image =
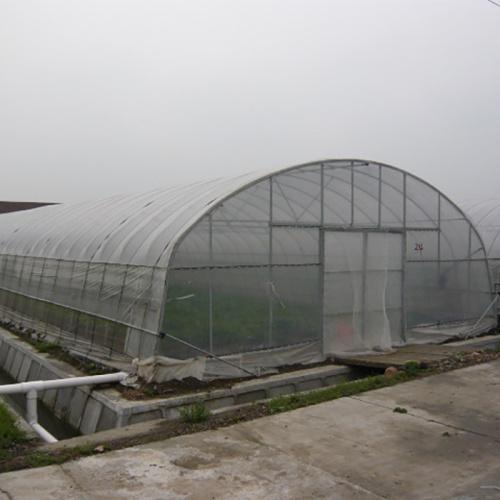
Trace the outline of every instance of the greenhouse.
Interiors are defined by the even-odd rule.
[[[85,203],[49,206],[0,216],[0,314],[3,319],[32,328],[80,352],[102,358],[143,360],[156,355],[172,362],[191,363],[192,369],[223,375],[226,365],[218,358],[253,369],[268,366],[316,361],[333,354],[384,351],[404,344],[441,342],[454,337],[468,337],[485,332],[496,324],[496,315],[488,308],[494,298],[485,248],[475,228],[456,205],[431,185],[396,167],[360,160],[324,160],[264,174],[256,173]]]
[[[493,282],[499,292],[500,282],[500,203],[496,200],[484,200],[480,201],[470,201],[461,203],[461,206],[472,221],[482,238],[485,246],[486,254],[489,259]]]
[[[487,257],[489,261],[492,281],[497,295],[500,294],[500,203],[496,200],[483,200],[479,201],[469,201],[459,204],[472,221],[482,238],[484,243]],[[497,296],[497,309],[500,314],[500,302]]]

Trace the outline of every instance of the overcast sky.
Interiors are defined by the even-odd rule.
[[[323,158],[363,158],[391,164],[424,178],[457,202],[467,198],[500,198],[500,8],[487,0],[83,0],[0,0],[0,200],[71,202],[260,170],[273,170]]]

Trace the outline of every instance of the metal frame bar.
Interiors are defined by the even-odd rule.
[[[274,184],[272,176],[269,180],[269,249],[268,260],[269,264],[268,273],[268,278],[270,283],[274,283],[273,262],[274,251],[273,242],[273,218]],[[268,322],[269,320],[268,330],[267,347],[271,347],[272,345],[274,322],[274,307],[272,294],[268,292],[269,310],[269,315]],[[291,206],[289,210],[293,210]],[[280,190],[282,191],[280,185]]]
[[[363,232],[362,235],[363,246],[362,253],[362,267],[361,284],[362,288],[361,295],[361,330],[360,335],[364,343],[365,337],[366,315],[366,289],[367,273],[368,245],[368,241],[369,233]]]
[[[213,318],[213,281],[212,283],[213,275],[212,271],[213,269],[213,225],[212,217],[213,213],[208,214],[209,234],[209,262],[211,266],[208,270],[209,297],[209,349],[212,353],[214,349],[214,341]]]
[[[421,231],[430,232],[432,231],[437,232],[440,230],[436,227],[426,227],[382,226],[353,226],[325,224],[305,223],[294,224],[286,222],[274,222],[273,227],[309,228],[313,229],[320,227],[328,230],[343,231],[353,231],[357,232],[361,231],[378,232],[398,232],[409,231],[416,232]]]
[[[406,296],[407,274],[407,231],[403,231],[402,235],[401,244],[402,246],[401,251],[402,267],[401,290],[401,326],[400,337],[404,344],[407,340],[406,332],[407,330],[407,315]]]
[[[320,302],[319,309],[319,319],[318,317],[319,328],[320,348],[323,355],[325,354],[324,349],[324,339],[325,335],[324,328],[325,302],[325,241],[324,218],[324,191],[325,187],[324,178],[324,164],[321,163],[320,194],[320,217],[319,240],[319,260],[320,264],[319,281],[318,285]]]
[[[379,228],[381,225],[382,199],[382,165],[379,165],[378,178],[378,225]]]

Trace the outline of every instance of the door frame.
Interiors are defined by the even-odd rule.
[[[320,228],[320,258],[321,270],[320,277],[321,299],[321,316],[320,320],[321,336],[321,349],[324,355],[325,353],[324,345],[325,337],[325,277],[326,233],[338,232],[339,233],[388,233],[401,235],[401,291],[400,308],[401,312],[399,337],[403,345],[406,344],[406,301],[405,297],[406,283],[406,273],[407,233],[405,228],[369,227],[360,227],[350,226],[346,227],[332,226],[324,226]],[[363,329],[364,327],[364,313],[365,293],[366,249],[368,237],[363,237],[363,244],[364,248],[363,255],[363,289],[362,293],[363,315]]]

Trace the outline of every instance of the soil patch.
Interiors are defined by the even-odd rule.
[[[225,379],[216,379],[208,381],[199,380],[193,377],[189,377],[181,380],[172,380],[167,382],[157,383],[149,383],[139,377],[137,382],[138,388],[127,387],[120,384],[116,385],[116,389],[120,392],[125,399],[137,401],[155,398],[166,398],[203,392],[208,392],[220,389],[229,389],[239,382],[248,381],[258,377],[252,377]],[[276,369],[278,373],[289,373],[312,368],[337,364],[332,360],[327,360],[323,362],[305,365],[298,364],[283,366]],[[266,379],[265,374],[258,379]],[[275,372],[268,376],[275,375]]]
[[[210,381],[202,381],[193,377],[189,377],[181,380],[173,380],[161,383],[148,383],[143,379],[139,378],[137,383],[139,387],[135,388],[124,386],[120,384],[116,385],[116,389],[120,392],[125,399],[137,401],[155,398],[166,398],[189,394],[194,394],[202,392],[207,392],[219,389],[228,389],[242,379],[221,379]]]

